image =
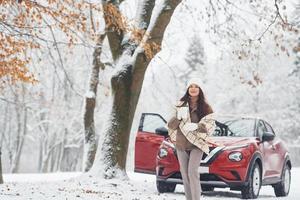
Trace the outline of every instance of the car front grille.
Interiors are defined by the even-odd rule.
[[[209,174],[205,173],[206,174],[200,174],[200,180],[203,181],[222,181],[219,177],[213,174]],[[168,178],[182,179],[181,173],[179,172],[177,172],[173,174]]]
[[[213,174],[201,174],[200,176],[200,180],[203,181],[222,181],[219,177]]]

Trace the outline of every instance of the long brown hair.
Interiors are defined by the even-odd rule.
[[[203,92],[201,88],[199,86],[199,92],[197,104],[197,112],[199,119],[200,119],[207,115],[211,113],[213,113],[213,111],[211,107],[207,102]],[[182,105],[186,105],[188,102],[190,105],[190,96],[188,90],[190,89],[188,88],[185,94],[180,100],[180,101],[184,101],[184,104]]]

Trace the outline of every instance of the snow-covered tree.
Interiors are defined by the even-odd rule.
[[[188,71],[187,69],[185,73],[187,76],[192,74],[190,73],[193,72],[197,71],[197,75],[203,80],[204,84],[206,81],[205,77],[207,76],[207,68],[205,64],[205,54],[203,45],[201,41],[201,38],[197,35],[192,35],[194,36],[190,39],[190,43],[186,54],[185,61],[187,62],[188,66]]]
[[[2,161],[1,156],[1,149],[0,151],[0,184],[4,183],[3,182],[2,169],[2,164],[1,159]]]
[[[100,70],[104,70],[106,65],[101,61],[100,57],[102,50],[103,42],[105,38],[106,34],[104,32],[99,38],[99,40],[93,54],[93,66],[91,72],[87,94],[85,95],[85,99],[84,122],[85,135],[84,146],[84,152],[83,165],[84,171],[89,171],[93,164],[95,157],[97,149],[96,132],[95,127],[94,112],[96,105],[96,98],[99,81],[99,76]]]
[[[89,46],[93,47],[93,41],[98,33],[99,21],[94,16],[101,12],[99,5],[84,1],[85,0],[75,2],[69,1],[33,1],[24,0],[22,1],[1,1],[0,4],[0,50],[0,90],[2,103],[1,110],[5,111],[4,122],[11,122],[7,125],[3,125],[3,136],[1,139],[3,146],[7,147],[3,154],[8,156],[10,162],[10,171],[15,172],[17,171],[25,139],[31,138],[31,142],[35,141],[35,144],[40,144],[39,166],[43,166],[44,171],[59,170],[61,161],[62,161],[66,138],[70,137],[75,132],[70,133],[70,128],[57,127],[56,116],[51,114],[52,111],[47,109],[52,109],[56,110],[58,104],[66,106],[65,109],[70,109],[74,104],[71,105],[65,102],[72,102],[80,103],[78,96],[82,96],[78,88],[81,83],[77,81],[74,85],[71,71],[76,69],[70,63],[80,57]],[[66,111],[63,116],[60,116],[66,123],[72,111]],[[71,60],[70,52],[77,53],[74,49],[81,47],[80,53],[75,55]],[[42,87],[32,87],[18,82],[33,83]],[[43,94],[45,98],[35,101],[37,93]],[[36,136],[37,130],[41,130],[41,134]],[[77,110],[81,109],[81,105],[77,105]],[[29,127],[35,127],[28,132]],[[59,135],[59,141],[52,141],[57,139]],[[69,120],[70,124],[75,121]],[[52,71],[50,75],[46,72]],[[48,103],[45,109],[45,102]],[[40,108],[41,112],[35,109]],[[76,114],[79,120],[80,115]],[[26,119],[28,118],[33,119],[33,121]],[[70,58],[65,58],[67,54]],[[75,130],[77,135],[79,130]],[[74,93],[77,97],[73,98]],[[50,101],[53,105],[49,106]],[[19,87],[24,89],[20,91]]]
[[[95,161],[92,169],[108,178],[115,177],[119,169],[124,171],[126,167],[126,161],[130,132],[134,115],[142,86],[145,72],[151,60],[159,50],[163,38],[164,32],[168,24],[175,9],[181,0],[171,0],[155,1],[147,0],[138,2],[135,25],[131,26],[123,18],[119,8],[121,1],[102,1],[106,26],[106,32],[114,64],[116,69],[114,74],[111,79],[112,93],[112,106],[110,115],[104,131],[104,141],[98,147]]]
[[[294,96],[293,100],[294,100],[289,106],[291,111],[289,115],[290,118],[292,122],[290,127],[290,132],[294,133],[290,135],[290,142],[295,144],[299,144],[298,143],[300,139],[300,135],[298,134],[300,119],[299,121],[300,115],[300,63],[300,39],[299,35],[300,23],[300,1],[296,4],[294,13],[293,14],[294,18],[293,23],[298,29],[294,29],[297,31],[297,37],[292,40],[291,42],[293,45],[293,57],[295,60],[293,64],[295,64],[294,65],[291,71],[290,70],[289,78],[293,83],[293,88]]]

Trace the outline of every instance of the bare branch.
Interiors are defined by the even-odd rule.
[[[286,23],[288,22],[284,20],[280,12],[280,10],[278,4],[278,0],[273,0],[276,2],[274,2],[276,9],[276,17],[279,17],[283,24],[287,25],[291,25],[288,23]]]
[[[106,32],[109,43],[112,56],[114,61],[115,61],[119,58],[122,53],[122,47],[121,43],[123,39],[124,36],[123,27],[119,24],[123,24],[122,20],[123,21],[121,13],[119,9],[119,4],[117,1],[103,0],[102,0],[102,4],[104,12],[103,14],[106,25],[105,32]]]
[[[81,97],[83,97],[80,93],[75,90],[73,83],[70,78],[64,66],[63,59],[62,61],[62,56],[57,43],[56,44],[56,39],[52,28],[50,25],[49,28],[51,32],[52,37],[54,41],[54,45],[55,45],[58,56],[59,57],[60,65],[63,71],[67,81],[69,82],[70,87],[75,93]]]
[[[279,14],[277,13],[273,20],[271,22],[263,32],[256,40],[261,41],[261,40],[264,35],[276,21],[277,17],[278,19]]]

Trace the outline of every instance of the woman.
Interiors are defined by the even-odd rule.
[[[202,82],[198,79],[194,78],[187,83],[187,90],[184,96],[180,100],[180,101],[176,106],[176,114],[168,123],[169,134],[171,141],[175,144],[176,148],[182,176],[186,198],[188,200],[199,200],[201,194],[200,175],[198,171],[203,154],[204,153],[209,154],[208,137],[211,132],[214,131],[215,123],[212,117],[212,109],[205,99],[203,92],[200,87]]]

